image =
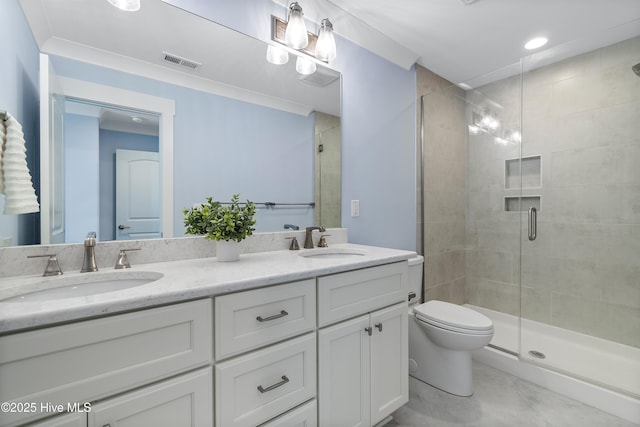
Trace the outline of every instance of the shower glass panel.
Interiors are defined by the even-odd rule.
[[[520,64],[515,64],[516,76],[507,80],[507,84],[489,84],[473,90],[464,90],[420,70],[419,82],[426,81],[425,87],[440,87],[421,98],[421,143],[423,179],[423,210],[425,277],[425,300],[437,299],[470,306],[494,319],[495,334],[491,345],[516,355],[519,350],[520,285],[519,281],[521,216],[520,113]]]
[[[327,228],[341,227],[341,121],[339,117],[315,111],[315,158],[314,165],[315,171],[314,186],[314,193],[315,197],[314,224],[323,226]]]
[[[515,76],[466,91],[467,156],[466,260],[465,264],[466,302],[493,319],[495,331],[491,346],[515,354],[519,354],[520,284],[520,238],[523,213],[527,208],[522,205],[522,173],[535,168],[535,160],[523,163],[521,158],[520,93],[521,82],[518,63]],[[528,189],[527,196],[538,197],[538,189],[534,187]]]
[[[640,37],[636,37],[573,57],[548,61],[555,53],[552,49],[541,58],[534,56],[522,60],[522,140],[521,173],[531,175],[533,167],[525,168],[526,159],[537,158],[539,187],[522,188],[522,197],[539,196],[537,218],[537,238],[531,242],[527,237],[527,218],[523,218],[521,229],[521,358],[636,396],[640,396],[640,79],[631,68],[640,61]],[[495,83],[508,88],[514,86],[509,80]]]

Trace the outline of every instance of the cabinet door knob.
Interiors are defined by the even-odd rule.
[[[372,334],[372,329],[371,327],[367,327],[363,329],[369,334],[367,335],[371,336]]]
[[[379,331],[382,332],[382,324],[381,322],[374,325],[376,326],[374,327],[378,328]]]

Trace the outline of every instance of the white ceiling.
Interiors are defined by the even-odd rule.
[[[523,48],[524,42],[535,35],[549,37],[549,44],[531,57],[540,57],[539,65],[608,45],[640,34],[640,0],[299,0],[307,19],[317,23],[327,16],[333,22],[336,33],[408,70],[416,62],[455,83],[475,87],[517,72],[520,67],[510,67],[532,53]],[[336,82],[322,90],[295,80],[294,61],[289,61],[287,71],[293,76],[294,84],[286,83],[280,74],[285,67],[257,68],[244,62],[248,56],[237,54],[254,49],[260,64],[264,66],[264,44],[250,47],[256,40],[181,11],[159,0],[147,1],[144,8],[133,14],[119,12],[104,0],[20,0],[41,51],[121,69],[154,78],[169,80],[213,92],[305,114],[313,109],[339,115],[340,84]],[[162,50],[204,63],[198,72],[181,70],[161,60]],[[292,0],[272,0],[285,6]],[[226,43],[209,43],[221,39]]]
[[[608,45],[640,34],[640,0],[633,0],[298,0],[307,18],[317,22],[326,16],[333,21],[336,32],[407,69],[416,62],[457,84],[466,83],[473,86],[502,77],[500,70],[513,64],[531,53],[523,48],[526,41],[535,36],[546,36],[549,40],[549,44],[540,50],[546,50],[545,60],[553,61]],[[274,0],[282,5],[289,2],[285,0]]]

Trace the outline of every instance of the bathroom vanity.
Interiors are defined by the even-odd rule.
[[[407,346],[407,261],[414,252],[346,244],[306,251],[277,251],[243,254],[239,263],[218,263],[214,257],[136,266],[128,272],[153,272],[163,277],[147,284],[112,292],[56,300],[0,302],[0,402],[8,402],[0,414],[0,426],[111,426],[120,425],[195,426],[282,426],[375,425],[408,401]],[[38,277],[0,279],[0,300],[20,288],[31,289]]]

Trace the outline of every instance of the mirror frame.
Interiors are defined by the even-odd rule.
[[[162,191],[161,212],[162,224],[161,229],[163,238],[174,237],[173,186],[173,159],[175,100],[159,97],[123,89],[60,76],[58,76],[64,97],[76,99],[95,103],[113,105],[147,112],[159,115],[159,149],[161,160],[161,185]],[[42,132],[40,140],[40,147],[41,153],[48,153],[49,141],[48,128],[46,133]],[[41,244],[48,244],[43,239],[48,239],[48,230],[41,226]],[[41,155],[41,166],[49,161],[48,156]],[[40,192],[49,191],[49,189],[43,187]],[[47,56],[43,54],[46,58],[40,60],[48,60]],[[45,215],[44,208],[42,214]]]

